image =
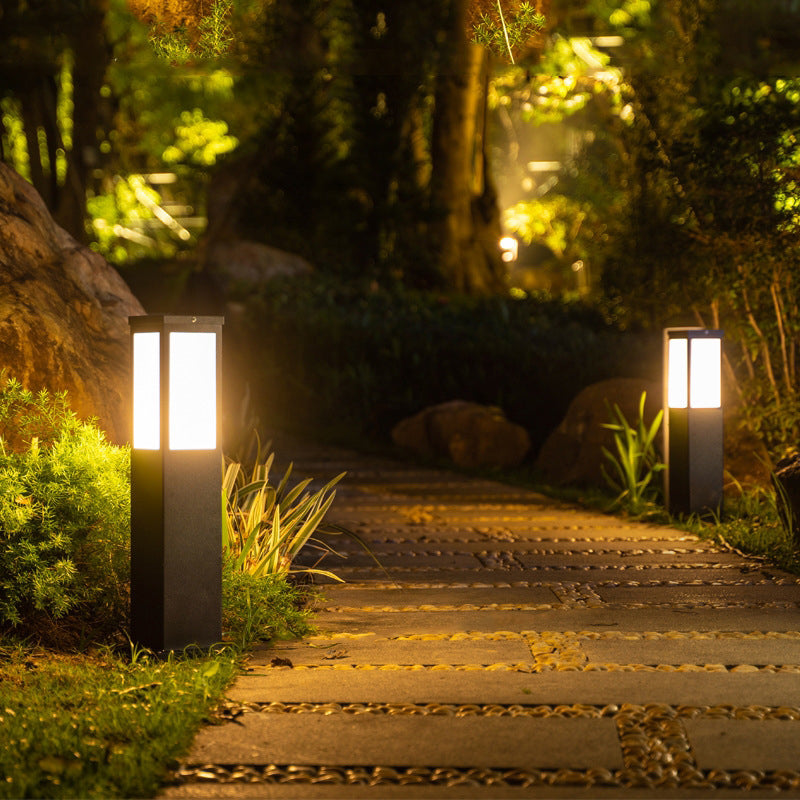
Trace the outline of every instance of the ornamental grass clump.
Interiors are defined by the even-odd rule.
[[[308,629],[306,614],[302,609],[305,591],[296,582],[297,575],[325,577],[337,581],[341,580],[333,573],[315,566],[299,566],[296,560],[304,548],[317,547],[323,557],[331,548],[316,538],[316,534],[354,534],[324,521],[335,497],[334,487],[345,474],[340,474],[316,492],[309,491],[310,479],[302,480],[290,489],[291,463],[276,486],[269,481],[275,453],[267,455],[256,438],[256,455],[251,469],[230,458],[224,463],[222,492],[223,546],[223,624],[229,636],[233,636],[242,648],[265,638],[280,638],[300,635]]]
[[[653,480],[657,474],[665,469],[666,465],[659,461],[656,446],[656,439],[663,417],[663,411],[659,410],[649,427],[644,420],[645,411],[646,391],[640,396],[638,421],[631,425],[617,404],[612,407],[614,420],[601,426],[613,432],[616,453],[603,447],[603,454],[613,467],[611,474],[603,466],[602,471],[608,485],[618,493],[614,503],[635,515],[655,510],[659,496],[659,488]]]
[[[17,380],[0,371],[0,626],[43,637],[75,634],[75,628],[62,622],[67,616],[85,629],[121,629],[128,618],[129,534],[129,451],[106,442],[104,434],[91,422],[80,421],[68,407],[65,393],[51,394],[44,390],[35,394],[23,388]]]
[[[297,567],[294,563],[301,550],[310,542],[324,553],[330,551],[329,547],[313,536],[317,533],[341,533],[342,529],[332,525],[323,525],[323,521],[335,497],[334,487],[346,474],[341,473],[315,492],[307,491],[312,479],[305,479],[289,489],[289,479],[293,468],[291,463],[276,487],[269,480],[275,453],[266,456],[259,444],[254,465],[249,473],[241,463],[229,459],[225,467],[222,490],[223,546],[224,557],[234,571],[248,573],[256,577],[271,575],[285,577],[297,572],[340,580],[333,572],[312,567]]]

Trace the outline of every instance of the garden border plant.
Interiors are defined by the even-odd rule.
[[[605,403],[613,420],[601,426],[613,432],[616,453],[603,446],[602,453],[614,468],[614,473],[609,473],[602,464],[601,471],[609,486],[618,493],[613,504],[635,515],[657,511],[660,490],[653,480],[657,474],[666,469],[666,464],[658,460],[656,440],[663,418],[663,408],[658,411],[649,426],[645,421],[646,392],[642,392],[639,402],[637,422],[630,424],[617,404],[612,407]]]
[[[0,370],[0,681],[0,720],[7,745],[0,754],[0,797],[124,797],[153,795],[168,776],[168,767],[187,746],[237,671],[244,650],[264,639],[297,636],[309,630],[308,613],[301,607],[306,589],[288,582],[288,564],[319,525],[333,498],[318,503],[329,487],[308,499],[303,493],[309,482],[287,489],[288,471],[279,492],[268,486],[266,471],[259,489],[280,498],[281,544],[289,547],[273,572],[234,569],[234,558],[226,558],[223,573],[223,623],[228,641],[206,653],[189,652],[158,658],[125,640],[129,554],[129,449],[108,443],[92,421],[81,421],[69,408],[66,393],[31,392]]]

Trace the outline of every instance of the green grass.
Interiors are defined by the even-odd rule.
[[[0,791],[0,798],[109,798],[152,797],[190,745],[196,733],[238,673],[243,652],[262,640],[299,636],[309,630],[308,612],[299,607],[305,595],[281,579],[258,579],[226,573],[224,622],[228,642],[206,654],[180,653],[161,659],[135,648],[120,653],[105,645],[83,653],[69,653],[11,642],[10,635],[0,645]]]
[[[0,648],[0,728],[4,745],[0,750],[0,796],[6,798],[35,797],[153,797],[174,760],[189,746],[194,734],[237,671],[237,654],[232,648],[201,658],[175,657],[163,661],[140,656],[127,662],[108,652],[77,656],[20,647]]]
[[[672,520],[671,523],[744,554],[755,556],[789,572],[800,575],[800,553],[795,549],[791,536],[779,517],[774,492],[770,489],[747,490],[737,497],[726,498],[720,518],[709,521],[693,517],[686,520]]]

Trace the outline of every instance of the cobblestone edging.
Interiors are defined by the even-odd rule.
[[[175,784],[224,783],[305,784],[351,786],[409,786],[426,785],[450,787],[534,787],[627,788],[706,790],[722,789],[796,791],[800,788],[800,774],[796,771],[747,771],[700,770],[686,765],[664,768],[660,763],[646,769],[628,768],[617,770],[598,768],[583,770],[570,769],[542,770],[430,767],[395,768],[388,766],[360,767],[289,765],[270,765],[263,767],[240,765],[212,765],[180,770],[174,777]]]

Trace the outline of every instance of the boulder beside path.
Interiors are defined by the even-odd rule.
[[[111,442],[126,442],[130,436],[129,339],[128,316],[145,313],[143,307],[114,268],[98,254],[79,243],[53,221],[41,197],[25,179],[5,164],[0,163],[0,366],[30,390],[67,391],[70,405],[81,418],[94,417]]]
[[[522,462],[530,447],[530,437],[523,427],[508,420],[500,409],[462,400],[454,400],[427,408],[414,415],[399,422],[392,431],[392,439],[397,446],[426,458],[446,458],[462,468],[515,466]]]

